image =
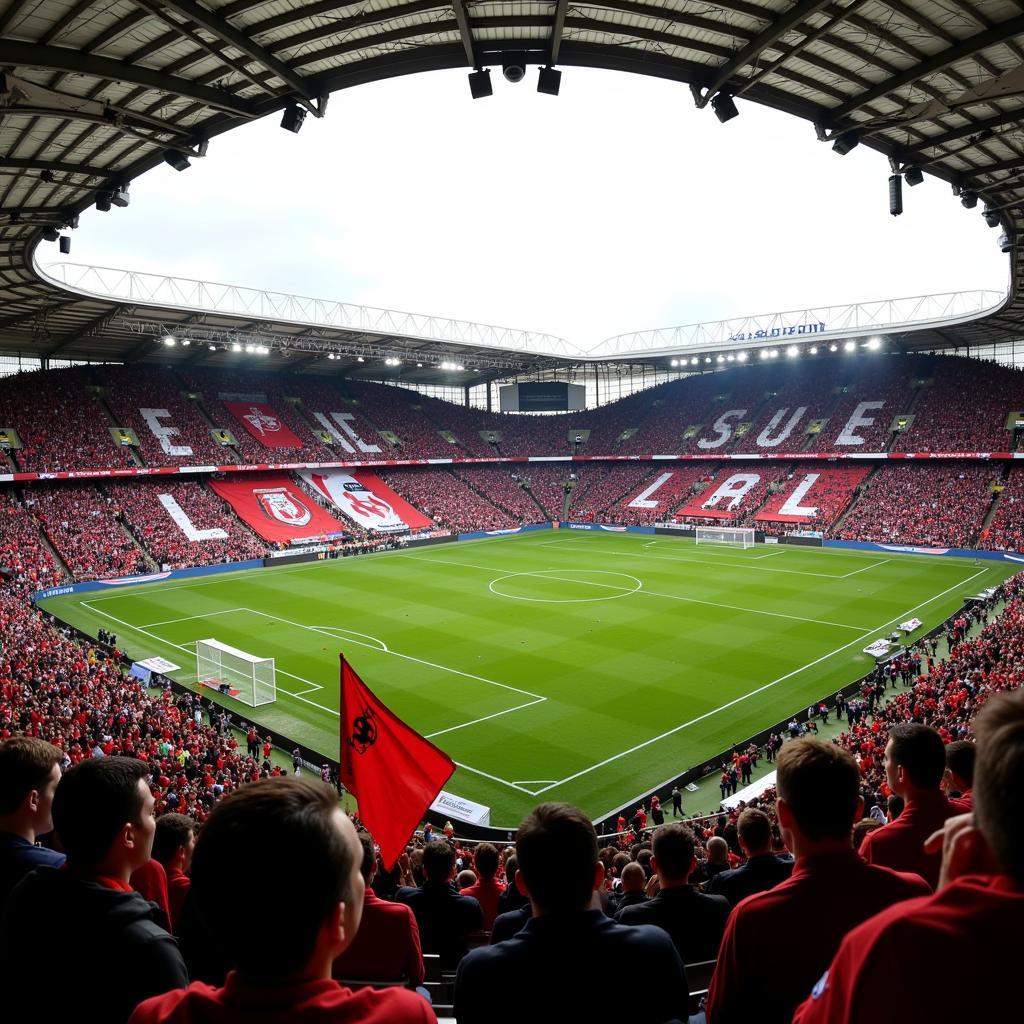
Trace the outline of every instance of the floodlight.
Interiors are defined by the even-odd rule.
[[[724,356],[720,354],[716,356],[716,362],[719,363],[723,363],[724,361]]]
[[[705,360],[704,359],[705,364],[710,364],[711,362],[711,357],[706,355]]]
[[[697,365],[698,361],[697,357],[692,357],[690,363],[691,361],[691,365]]]
[[[727,360],[727,361],[731,362],[735,361],[735,357],[734,354],[730,353],[726,356]]]
[[[786,353],[788,357],[795,357],[799,355],[799,350],[797,346],[793,345],[788,348]]]
[[[365,362],[365,360],[363,356],[358,356],[357,358],[357,362],[361,363]]]
[[[477,99],[491,96],[493,92],[489,69],[478,69],[467,76],[471,92],[472,99]]]
[[[232,344],[231,349],[233,352],[237,353],[242,351],[242,347],[241,344],[236,342]]]
[[[846,155],[859,144],[860,140],[859,132],[852,130],[841,134],[834,139],[832,148],[834,152],[842,156]]]
[[[723,124],[739,115],[736,107],[732,96],[726,93],[718,93],[711,100],[711,106],[718,120]]]
[[[856,349],[856,343],[851,340],[844,343],[844,351],[849,352],[854,352]]]
[[[881,339],[876,337],[871,337],[867,342],[865,347],[872,351],[877,351],[881,346]]]
[[[110,200],[112,204],[121,208],[129,207],[130,199],[127,185],[116,185],[110,195]]]
[[[511,52],[503,55],[503,74],[506,80],[513,84],[521,82],[525,76],[526,72],[526,56],[525,52]]]
[[[809,354],[814,355],[818,354],[818,350],[817,346],[811,346],[808,351],[809,351]]]
[[[737,360],[744,363],[747,359],[747,352],[740,352],[737,356]]]
[[[164,345],[168,347],[174,347],[176,344],[176,338],[172,335],[165,335],[162,340]]]
[[[911,166],[904,169],[904,177],[908,186],[914,187],[923,182],[923,172],[920,167]]]
[[[166,149],[163,154],[163,158],[166,163],[179,172],[183,171],[191,166],[188,157],[183,153],[177,150],[171,149]]]
[[[307,115],[306,109],[295,105],[290,105],[284,110],[280,125],[284,129],[290,132],[297,134],[301,128]]]
[[[967,209],[974,209],[977,205],[979,199],[977,192],[969,190],[960,193],[960,198],[962,206]]]
[[[898,216],[902,214],[903,210],[902,185],[902,177],[898,174],[894,174],[889,177],[888,183],[889,195],[889,211],[892,216]]]
[[[773,359],[778,357],[778,349],[771,349],[769,352],[769,357]]]
[[[1014,249],[1014,239],[1012,235],[1008,233],[1004,233],[999,237],[998,242],[1002,253],[1011,253]]]
[[[540,93],[555,96],[559,94],[561,71],[550,67],[540,67],[539,72],[537,90]]]
[[[767,349],[761,349],[759,353],[759,357],[763,360],[767,360],[769,358]]]
[[[42,236],[46,241],[51,242],[57,241],[59,237],[59,233],[57,228],[51,226],[43,229]]]
[[[829,351],[834,352],[838,351],[838,346],[834,343],[829,346]]]
[[[991,229],[999,226],[1000,222],[999,212],[995,210],[985,210],[983,213],[983,217],[986,223]]]
[[[671,367],[676,367],[680,364],[679,363],[678,359],[671,359],[670,363]]]

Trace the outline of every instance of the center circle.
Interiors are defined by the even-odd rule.
[[[621,598],[638,592],[643,586],[642,581],[628,574],[601,570],[550,569],[540,571],[511,573],[495,578],[489,585],[489,590],[497,596],[537,603],[590,603]],[[575,587],[585,591],[592,591],[595,596],[577,597],[552,597],[534,596],[549,589],[556,591],[558,587]],[[626,580],[625,584],[613,582]]]

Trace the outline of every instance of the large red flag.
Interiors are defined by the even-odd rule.
[[[340,777],[343,784],[357,799],[359,816],[379,845],[382,859],[388,870],[394,865],[424,814],[455,770],[455,764],[446,754],[399,719],[373,694],[341,654],[340,735]]]

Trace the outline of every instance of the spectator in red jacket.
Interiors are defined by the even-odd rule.
[[[930,845],[941,845],[943,854],[940,889],[934,896],[902,904],[865,922],[844,940],[833,962],[793,1019],[800,1024],[895,1024],[912,1018],[924,1021],[992,1021],[1010,1018],[1019,1004],[1019,937],[1024,914],[1024,736],[1024,690],[992,697],[974,722],[978,748],[974,813],[947,820]]]
[[[885,751],[886,780],[891,791],[905,799],[905,807],[897,818],[866,837],[860,849],[861,854],[869,863],[882,865],[901,871],[912,871],[922,876],[933,890],[937,885],[941,860],[940,852],[929,853],[924,850],[924,843],[946,820],[958,812],[940,789],[945,769],[945,748],[942,738],[935,729],[909,721],[892,727]]]
[[[945,749],[946,765],[944,784],[947,794],[959,793],[958,797],[951,796],[951,801],[960,813],[966,813],[972,810],[972,795],[976,753],[976,745],[968,740],[958,740],[948,744]]]
[[[361,921],[355,940],[333,964],[332,975],[338,979],[385,981],[404,980],[414,985],[421,985],[424,979],[424,969],[418,925],[414,914],[408,906],[378,898],[371,887],[377,870],[377,858],[373,837],[362,831],[359,835],[362,856],[360,870],[366,886]]]
[[[791,877],[770,890],[750,896],[738,904],[729,918],[709,990],[707,1016],[709,1024],[758,1021],[762,1024],[788,1024],[793,1013],[850,928],[896,902],[927,894],[928,886],[916,876],[866,864],[852,847],[851,828],[863,811],[858,767],[851,754],[832,744],[807,738],[786,743],[778,757],[777,810],[782,836],[797,858]]]
[[[363,906],[362,849],[351,821],[339,810],[336,793],[318,780],[294,777],[260,779],[229,794],[214,808],[197,841],[193,859],[190,902],[232,969],[220,989],[201,982],[142,1002],[131,1017],[132,1024],[208,1022],[298,1024],[337,1021],[433,1024],[434,1016],[425,999],[403,988],[348,990],[330,978],[332,963],[351,944],[359,928]],[[282,884],[268,885],[267,866],[272,866]]]
[[[498,911],[498,902],[506,887],[495,879],[500,862],[497,849],[491,843],[482,843],[475,849],[474,862],[478,878],[474,884],[460,890],[460,895],[473,897],[479,902],[483,915],[483,929],[490,932]]]
[[[153,860],[161,863],[166,871],[171,925],[175,933],[190,886],[189,871],[196,840],[197,824],[190,816],[172,812],[164,814],[157,818],[153,850]]]

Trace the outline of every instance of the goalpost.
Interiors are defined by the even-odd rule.
[[[713,527],[702,527],[698,526],[695,530],[695,539],[697,544],[721,544],[739,546],[745,549],[755,546],[755,529],[747,528]]]
[[[276,678],[274,658],[260,658],[213,639],[196,641],[197,677],[198,683],[227,693],[242,703],[255,707],[276,701]]]

